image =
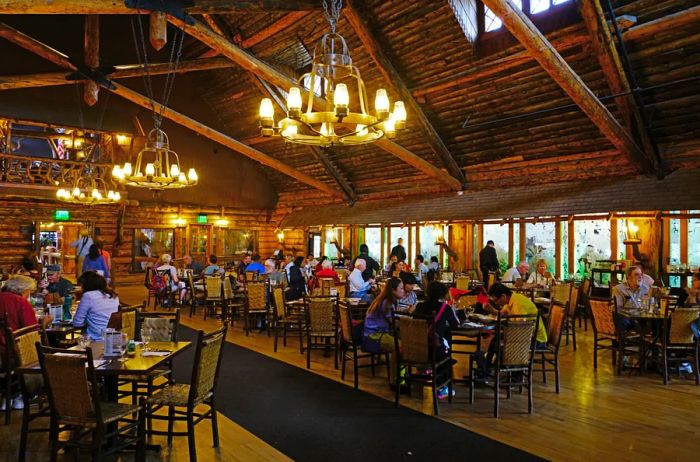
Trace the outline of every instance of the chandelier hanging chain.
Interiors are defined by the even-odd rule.
[[[328,0],[323,0],[324,13],[326,17],[330,24],[331,31],[332,35],[336,33],[336,25],[339,20],[342,7],[342,0],[330,0],[330,6]]]
[[[167,107],[174,85],[175,76],[181,59],[185,33],[184,28],[179,30],[179,41],[177,31],[174,39],[171,44],[168,68],[159,110],[156,109],[155,93],[153,87],[149,66],[147,47],[141,15],[137,15],[139,35],[137,38],[135,21],[133,17],[131,19],[132,39],[133,37],[138,62],[143,68],[142,78],[149,98],[152,111],[152,116],[155,128],[159,129],[161,125],[165,108]]]

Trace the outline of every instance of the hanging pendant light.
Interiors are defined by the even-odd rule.
[[[312,69],[299,79],[299,87],[290,87],[287,98],[287,115],[275,125],[274,109],[271,99],[263,98],[260,105],[259,120],[262,137],[278,135],[290,142],[325,147],[340,145],[358,145],[372,143],[383,137],[394,138],[397,130],[405,129],[407,115],[403,102],[397,101],[394,106],[394,113],[390,112],[390,103],[386,90],[378,89],[375,96],[375,113],[370,115],[366,88],[357,67],[353,65],[345,39],[335,31],[342,6],[342,0],[331,0],[330,5],[324,0],[323,6],[331,31],[323,36],[314,49]],[[325,106],[322,111],[314,111],[314,97],[325,93]],[[305,87],[309,94],[304,111],[300,87]]]

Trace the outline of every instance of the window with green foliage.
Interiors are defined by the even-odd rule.
[[[556,274],[555,261],[556,243],[555,222],[543,222],[539,223],[526,223],[526,259],[529,264],[532,271],[536,268],[537,260],[544,259],[546,262],[548,271]]]
[[[609,260],[611,253],[611,246],[610,223],[607,219],[602,220],[578,220],[574,221],[574,241],[575,245],[574,254],[575,273],[580,275],[589,274],[591,270],[599,260]]]
[[[502,275],[508,269],[509,243],[509,225],[505,224],[483,224],[483,238],[484,246],[490,240],[494,241],[496,251]]]
[[[381,256],[381,237],[384,227],[369,227],[365,228],[364,237],[364,242],[368,247],[369,255],[377,261],[380,262]]]

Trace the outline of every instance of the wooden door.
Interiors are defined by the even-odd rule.
[[[190,254],[194,259],[206,264],[208,256],[212,250],[212,246],[211,225],[189,225],[189,244]]]

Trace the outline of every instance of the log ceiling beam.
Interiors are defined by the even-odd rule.
[[[168,20],[174,25],[183,29],[187,33],[234,62],[244,69],[258,76],[276,87],[286,88],[299,85],[294,79],[286,75],[249,53],[245,51],[224,37],[211,30],[204,24],[197,20],[191,25],[169,16]],[[410,165],[447,185],[454,190],[462,190],[462,184],[459,180],[445,173],[420,157],[397,144],[383,138],[382,142],[374,143],[379,147],[389,153],[403,160]],[[325,99],[318,97],[314,97],[314,105],[325,108]],[[305,99],[309,94],[301,87],[302,98]]]
[[[654,174],[659,172],[659,165],[655,159],[647,157],[626,131],[566,62],[551,44],[524,13],[514,6],[510,0],[483,0],[484,4],[502,20],[504,25],[532,55],[552,78],[559,85],[590,119],[610,142],[643,174]]]
[[[127,7],[123,0],[0,0],[0,14],[134,14],[137,10]],[[293,11],[304,10],[319,10],[322,6],[318,0],[228,0],[224,1],[214,0],[195,0],[193,6],[184,9],[188,14],[223,13],[230,13],[242,10],[260,11],[265,10]],[[145,10],[141,10],[145,15],[149,12]]]
[[[650,134],[638,107],[631,93],[631,86],[629,82],[617,50],[601,5],[599,1],[579,1],[580,12],[587,30],[590,36],[593,51],[602,69],[611,93],[622,95],[614,99],[616,105],[621,116],[623,124],[631,136],[638,141],[645,154],[649,158],[658,158]]]
[[[32,74],[0,76],[0,90],[74,84],[76,80],[66,80],[67,72],[49,72]],[[181,61],[175,73],[181,73],[235,67],[237,66],[228,59],[223,57],[201,58]],[[116,71],[108,76],[111,79],[118,79],[140,77],[144,72],[144,65],[134,64],[116,66]],[[161,75],[170,73],[172,69],[170,63],[156,63],[148,65],[149,75]]]
[[[622,36],[625,41],[634,41],[642,39],[647,39],[657,33],[679,28],[695,22],[700,22],[700,6],[695,6],[673,14],[633,27],[622,33]]]
[[[345,17],[352,27],[366,51],[372,58],[386,82],[392,85],[407,108],[410,115],[415,118],[422,130],[427,142],[442,161],[449,174],[456,178],[463,186],[466,179],[451,153],[430,121],[412,95],[399,73],[395,68],[381,45],[371,32],[367,15],[361,11],[365,8],[355,0],[349,0],[344,10]]]
[[[307,11],[297,11],[288,14],[276,21],[272,24],[262,29],[251,36],[241,41],[240,46],[244,49],[250,48],[267,39],[285,30],[294,25],[311,13]]]
[[[90,68],[95,68],[99,67],[99,43],[100,39],[99,28],[99,15],[86,15],[85,19],[84,44],[84,64]],[[83,99],[88,106],[92,106],[96,104],[98,100],[99,90],[99,85],[92,81],[84,81]]]
[[[152,102],[149,98],[118,83],[112,82],[114,88],[110,90],[116,94],[144,108],[151,110],[153,105],[168,119],[248,157],[264,165],[279,171],[303,183],[313,187],[334,197],[344,199],[344,194],[328,185],[307,175],[302,172],[279,161],[268,155],[229,136],[207,126],[187,116],[162,105],[156,102]],[[10,34],[4,33],[3,37],[29,50],[39,52],[41,56],[54,62],[61,62],[63,67],[70,70],[75,70],[74,66],[70,63],[65,55],[24,34]],[[0,31],[6,31],[10,27],[0,22]]]

